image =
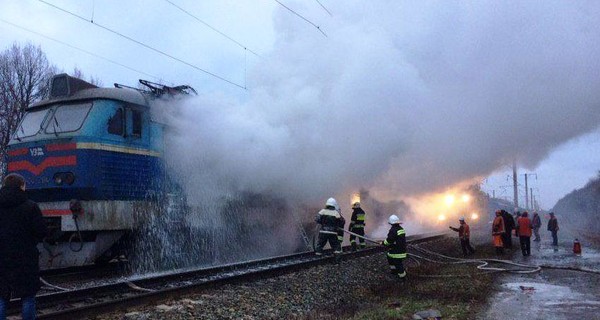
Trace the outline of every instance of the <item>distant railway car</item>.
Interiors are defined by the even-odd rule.
[[[149,103],[158,96],[193,92],[192,88],[185,86],[167,87],[140,80],[150,90],[141,90],[115,84],[115,88],[101,88],[66,74],[59,74],[51,80],[49,99],[30,105],[8,145],[8,172],[21,174],[26,180],[27,192],[32,200],[38,202],[51,233],[39,247],[41,252],[40,265],[42,269],[60,268],[90,264],[100,260],[112,258],[114,246],[127,234],[138,227],[152,202],[156,197],[164,197],[167,180],[162,159],[164,149],[163,134],[163,125],[152,120]],[[71,200],[76,200],[84,208],[81,213],[73,213],[70,209]]]

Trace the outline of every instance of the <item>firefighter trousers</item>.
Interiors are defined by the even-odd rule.
[[[359,238],[355,236],[351,234],[349,240],[350,238],[350,244],[353,246],[357,245],[356,244],[356,238],[358,238],[359,244],[360,242],[360,247],[363,248],[366,246],[365,239],[363,238]],[[364,237],[365,233],[364,232],[364,227],[360,227],[362,228],[351,228],[351,230],[350,231]]]
[[[387,258],[391,273],[399,277],[399,278],[403,278],[406,277],[406,272],[403,263],[404,258],[394,258],[387,256]]]
[[[317,245],[314,251],[318,254],[322,254],[323,249],[327,243],[328,241],[335,254],[342,253],[340,240],[339,242],[337,233],[328,233],[320,232],[318,238]]]

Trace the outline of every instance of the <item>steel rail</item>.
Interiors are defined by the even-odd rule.
[[[36,297],[38,309],[38,319],[77,319],[120,310],[131,307],[163,300],[229,283],[236,283],[261,278],[267,278],[308,268],[314,266],[334,262],[334,256],[317,256],[311,251],[269,258],[217,266],[213,267],[145,277],[130,277],[117,282],[103,285],[48,294],[43,294]],[[348,260],[385,251],[384,247],[376,246],[349,253],[349,247],[344,247],[345,251],[341,256],[342,260]],[[415,235],[407,237],[407,242],[412,243],[426,242],[443,237],[449,233],[436,233],[423,235]],[[8,307],[10,316],[18,314],[20,306],[19,298],[11,301]]]

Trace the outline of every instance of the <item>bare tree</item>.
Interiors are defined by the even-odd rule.
[[[13,132],[25,113],[25,109],[31,104],[42,99],[47,95],[49,88],[49,81],[52,76],[56,74],[57,68],[49,63],[41,47],[28,44],[22,47],[15,43],[11,47],[0,53],[0,160],[1,164],[0,169],[0,177],[5,171],[6,147]]]
[[[85,75],[84,74],[82,70],[77,67],[74,67],[73,74],[72,72],[71,76],[84,80],[85,80]],[[102,83],[100,79],[98,77],[94,78],[93,76],[90,76],[88,80],[86,80],[88,82],[96,86],[101,87],[102,87]]]

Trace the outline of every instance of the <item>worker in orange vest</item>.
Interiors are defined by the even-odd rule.
[[[449,228],[454,231],[458,232],[459,237],[464,257],[475,253],[474,248],[470,244],[470,229],[469,225],[465,222],[465,218],[460,216],[459,220],[460,226],[461,227],[457,228],[450,226]]]
[[[505,232],[504,225],[504,221],[502,217],[502,211],[498,210],[495,212],[496,216],[493,222],[492,229],[493,243],[497,254],[499,255],[503,254],[504,251],[502,238]]]
[[[526,210],[517,220],[517,228],[520,241],[520,244],[523,256],[530,256],[530,240],[532,233],[532,223],[528,216],[528,212]]]

